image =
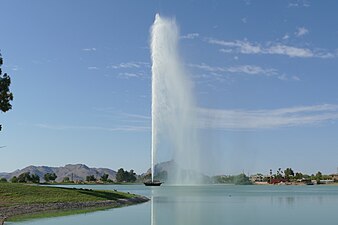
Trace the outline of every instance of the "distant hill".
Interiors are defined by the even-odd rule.
[[[69,177],[69,179],[74,181],[81,180],[85,180],[87,176],[93,175],[98,178],[104,174],[104,173],[109,175],[108,179],[115,180],[116,175],[116,171],[106,168],[90,168],[83,164],[67,164],[66,166],[62,167],[35,166],[29,166],[23,169],[15,171],[11,173],[0,173],[0,178],[3,177],[8,180],[12,178],[13,176],[17,176],[25,172],[29,172],[32,174],[37,174],[40,178],[41,181],[45,181],[43,180],[44,174],[49,173],[56,173],[57,177],[56,181],[58,182],[62,181],[65,177]]]
[[[166,171],[167,172],[174,169],[176,165],[176,163],[175,162],[171,160],[171,161],[160,162],[160,163],[155,164],[154,173],[156,176],[159,173]],[[145,176],[149,174],[151,174],[151,168],[149,168],[145,174],[142,174]]]
[[[155,179],[157,179],[164,182],[171,181],[167,179],[171,179],[167,176],[170,173],[180,172],[182,179],[188,178],[202,181],[204,183],[209,183],[211,182],[211,178],[209,176],[205,175],[202,173],[190,170],[183,169],[179,167],[179,166],[175,161],[171,160],[172,161],[167,161],[156,164],[154,169]],[[149,168],[147,172],[141,175],[141,177],[145,177],[150,176],[151,172],[151,168]]]

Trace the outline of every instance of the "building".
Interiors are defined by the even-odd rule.
[[[255,175],[251,175],[250,177],[250,181],[254,183],[257,182],[263,182],[265,177],[265,176],[261,174],[257,174]]]
[[[338,172],[337,174],[332,174],[331,176],[333,181],[334,179],[334,182],[338,182]]]

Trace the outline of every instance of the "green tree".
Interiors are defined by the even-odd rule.
[[[273,172],[272,174],[272,169],[270,169],[270,172],[269,183],[273,182],[272,181],[272,176]]]
[[[70,181],[70,178],[68,177],[64,177],[62,182],[67,183],[71,182]]]
[[[89,182],[96,181],[96,179],[94,175],[89,175],[91,176],[86,176],[86,181]]]
[[[32,174],[30,180],[32,183],[40,183],[40,177],[36,174]]]
[[[294,171],[290,168],[286,168],[284,171],[285,180],[286,178],[289,182],[291,175],[293,178],[294,175]]]
[[[278,179],[282,179],[283,177],[283,172],[281,168],[278,168],[277,173],[278,174],[274,177]]]
[[[125,171],[125,175],[124,180],[127,182],[135,182],[136,180],[136,172],[135,174],[134,170],[130,170],[129,172]]]
[[[13,176],[10,180],[11,183],[18,183],[18,178],[15,176]]]
[[[30,172],[24,172],[26,173],[22,173],[18,176],[17,181],[19,183],[26,183],[31,182],[31,179]]]
[[[9,86],[10,88],[11,81],[10,76],[6,73],[5,72],[2,76],[2,71],[1,67],[3,64],[3,59],[1,53],[0,54],[0,109],[2,112],[6,112],[12,108],[12,106],[10,102],[13,100],[13,95],[10,91]],[[1,129],[2,128],[0,124],[0,131]]]
[[[136,172],[135,174],[134,170],[130,170],[129,172],[124,170],[123,168],[120,168],[117,173],[116,176],[116,181],[119,182],[135,182],[137,178],[136,177]]]
[[[31,183],[29,182],[35,183],[39,183],[40,181],[40,177],[38,175],[34,174],[31,175],[30,172],[25,172],[21,174],[17,177],[17,182],[20,183]],[[13,184],[14,183],[16,182],[13,182],[13,180],[14,176],[12,179]]]
[[[120,168],[116,174],[116,181],[119,182],[124,182],[125,174],[125,172],[123,168]]]
[[[298,180],[303,178],[303,174],[300,172],[296,172],[295,177],[294,178]]]
[[[54,173],[46,173],[44,176],[45,181],[47,182],[51,181],[55,181],[57,177],[58,176]]]
[[[246,176],[243,172],[242,174],[235,176],[234,181],[235,184],[238,185],[247,185],[252,184],[252,183],[249,178],[250,177]]]
[[[320,184],[320,180],[322,180],[322,173],[319,171],[318,171],[315,176],[315,178],[317,182],[317,184]]]
[[[107,182],[109,175],[104,173],[101,177],[100,180],[104,182]]]
[[[319,171],[318,171],[315,176],[317,179],[321,179],[322,177],[322,173]]]
[[[233,184],[234,182],[234,180],[235,176],[227,175],[221,175],[217,176],[214,176],[213,179],[215,183],[220,183]]]
[[[0,178],[0,183],[6,183],[7,181],[7,179],[5,178]]]

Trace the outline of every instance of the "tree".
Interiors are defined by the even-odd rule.
[[[318,171],[315,176],[315,178],[317,182],[317,184],[320,184],[320,180],[322,180],[322,173],[319,171]]]
[[[31,181],[31,179],[30,172],[24,172],[26,173],[22,173],[18,176],[17,181],[19,183],[27,183]]]
[[[18,178],[15,176],[13,176],[10,180],[11,183],[18,183]]]
[[[303,174],[300,172],[296,172],[295,177],[295,179],[299,180],[303,178]]]
[[[135,182],[136,180],[136,172],[135,174],[134,170],[130,170],[130,172],[126,171],[125,172],[123,168],[120,168],[117,173],[116,176],[116,181],[119,182]]]
[[[51,181],[55,181],[57,177],[58,176],[54,173],[46,173],[44,176],[45,181],[47,182]]]
[[[116,181],[119,182],[123,182],[124,181],[125,173],[124,169],[122,168],[120,168],[116,174]]]
[[[100,180],[104,182],[107,182],[109,175],[104,173],[101,177]]]
[[[290,177],[290,176],[294,176],[294,171],[290,168],[286,168],[284,171],[285,179],[289,181]]]
[[[7,179],[5,178],[0,178],[0,183],[7,183]]]
[[[32,183],[40,183],[40,177],[36,174],[32,174],[30,180]]]
[[[89,175],[91,176],[86,176],[86,181],[89,182],[96,181],[96,179],[94,175]]]
[[[282,179],[283,177],[283,172],[281,168],[278,168],[276,177],[274,178],[278,179]]]
[[[65,183],[69,183],[70,182],[70,178],[68,177],[64,177],[62,182]]]
[[[40,177],[38,175],[34,174],[30,175],[30,172],[27,172],[20,174],[17,178],[16,182],[13,182],[13,177],[11,182],[14,183],[18,182],[19,183],[31,183],[29,182],[35,183],[39,183],[40,181]]]
[[[272,176],[273,172],[272,174],[272,169],[270,169],[270,176],[269,183],[273,182],[272,181]]]
[[[136,180],[136,172],[135,174],[134,170],[130,170],[130,172],[128,173],[126,181],[129,182],[135,182]]]
[[[11,101],[13,100],[13,94],[10,92],[9,87],[11,83],[11,81],[10,76],[6,73],[5,72],[2,76],[2,71],[1,67],[3,64],[3,59],[1,53],[0,54],[0,109],[2,112],[6,112],[12,108],[12,106],[10,102]],[[2,127],[0,124],[0,131]]]
[[[243,172],[242,174],[235,176],[234,181],[235,184],[238,185],[247,185],[252,184],[252,183],[249,178],[250,177],[246,176]]]
[[[135,182],[136,180],[136,175],[135,177],[136,173],[135,175],[134,170],[130,170],[130,172],[126,171],[124,171],[124,175],[123,180],[125,182]]]

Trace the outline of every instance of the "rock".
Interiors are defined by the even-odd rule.
[[[6,217],[4,216],[0,216],[0,225],[4,225],[4,223],[6,219]]]

